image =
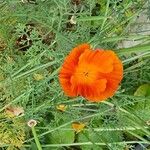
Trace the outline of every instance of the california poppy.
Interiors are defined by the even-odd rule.
[[[59,76],[59,80],[63,90],[64,90],[65,94],[71,97],[80,96],[82,96],[88,100],[97,102],[100,101],[105,100],[108,98],[113,96],[115,92],[118,88],[118,86],[122,79],[123,75],[123,67],[122,63],[115,53],[111,50],[107,50],[99,49],[93,50],[90,46],[90,45],[85,43],[75,47],[65,59],[60,71]]]

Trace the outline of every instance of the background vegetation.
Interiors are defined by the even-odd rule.
[[[40,141],[43,150],[111,150],[148,149],[149,145],[150,133],[149,127],[150,123],[150,41],[150,35],[146,35],[135,32],[132,33],[128,30],[136,25],[140,26],[149,22],[144,22],[137,24],[136,20],[141,12],[147,13],[147,21],[149,17],[150,5],[149,1],[143,0],[2,0],[0,3],[0,92],[1,96],[0,103],[0,149],[6,149],[13,150],[17,149],[26,150],[36,150],[40,144],[36,141]],[[122,60],[124,65],[124,78],[115,96],[102,103],[91,103],[80,97],[71,99],[65,96],[58,82],[58,71],[65,57],[73,47],[83,42],[88,42],[95,48],[113,49],[119,56]],[[118,45],[122,40],[128,40],[141,42],[137,46],[126,48],[125,47],[119,48]],[[71,124],[75,122],[85,124],[84,129],[80,132],[74,131]],[[37,126],[30,128],[26,123],[31,119],[37,120]],[[59,109],[60,103],[66,106],[60,111]]]

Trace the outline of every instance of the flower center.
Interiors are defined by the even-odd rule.
[[[94,66],[88,65],[81,65],[77,67],[75,72],[72,77],[71,80],[72,84],[74,81],[74,83],[83,84],[90,84],[94,82],[97,78],[97,72]]]
[[[89,76],[89,72],[83,72],[84,76],[87,77]]]

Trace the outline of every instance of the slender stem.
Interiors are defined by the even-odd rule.
[[[106,132],[109,131],[113,131],[111,132],[116,131],[129,131],[140,130],[144,128],[147,129],[149,128],[146,126],[141,127],[137,126],[133,127],[123,126],[125,127],[117,128],[93,128],[93,131],[97,132],[106,131]],[[70,128],[60,128],[62,129],[58,129],[61,130],[66,131],[70,131],[74,129]],[[38,127],[36,128],[43,130],[41,129],[45,130],[50,128],[49,127]],[[86,128],[88,129],[83,129],[86,131],[90,131],[90,129]]]
[[[17,79],[23,77],[27,75],[29,75],[29,74],[41,69],[46,68],[55,64],[59,62],[57,61],[52,61],[54,62],[49,62],[45,64],[43,64],[34,68],[23,73],[18,75],[19,76],[16,76],[12,79]]]
[[[31,127],[34,138],[35,141],[37,146],[38,150],[42,150],[42,148],[37,135],[36,132],[35,128],[33,127],[35,126]]]
[[[81,143],[75,143],[61,144],[47,144],[42,146],[43,148],[50,147],[58,147],[67,146],[65,147],[70,146],[83,146],[81,145],[87,146],[85,145],[89,146],[87,145],[93,145],[93,143],[91,142],[85,142]],[[141,144],[150,144],[150,143],[148,140],[147,142],[143,141],[122,141],[124,142],[119,142],[105,143],[95,143],[95,145],[103,146],[107,145],[120,144],[120,145],[123,144],[132,144],[136,143]],[[24,145],[26,147],[29,145]]]
[[[103,30],[105,24],[108,18],[107,16],[109,11],[109,8],[110,0],[107,0],[106,9],[105,13],[105,17],[103,21],[101,26],[101,30]]]
[[[85,145],[83,146],[89,145],[93,145],[93,143],[91,142],[84,142],[80,143],[69,143],[65,144],[67,143],[63,144],[46,144],[42,145],[43,148],[52,147],[58,147],[67,146],[65,147],[70,146],[78,146]],[[136,144],[134,143],[141,144],[150,144],[150,142],[149,141],[145,142],[147,141],[122,141],[124,142],[119,142],[105,143],[95,143],[95,145],[101,145],[99,146],[104,145],[102,146],[113,144]],[[2,144],[0,147],[7,147],[10,145],[8,144]],[[24,147],[29,147],[32,145],[24,144]]]

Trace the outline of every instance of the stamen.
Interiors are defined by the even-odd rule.
[[[88,77],[89,73],[90,72],[84,72],[82,73],[86,76],[84,77]]]

